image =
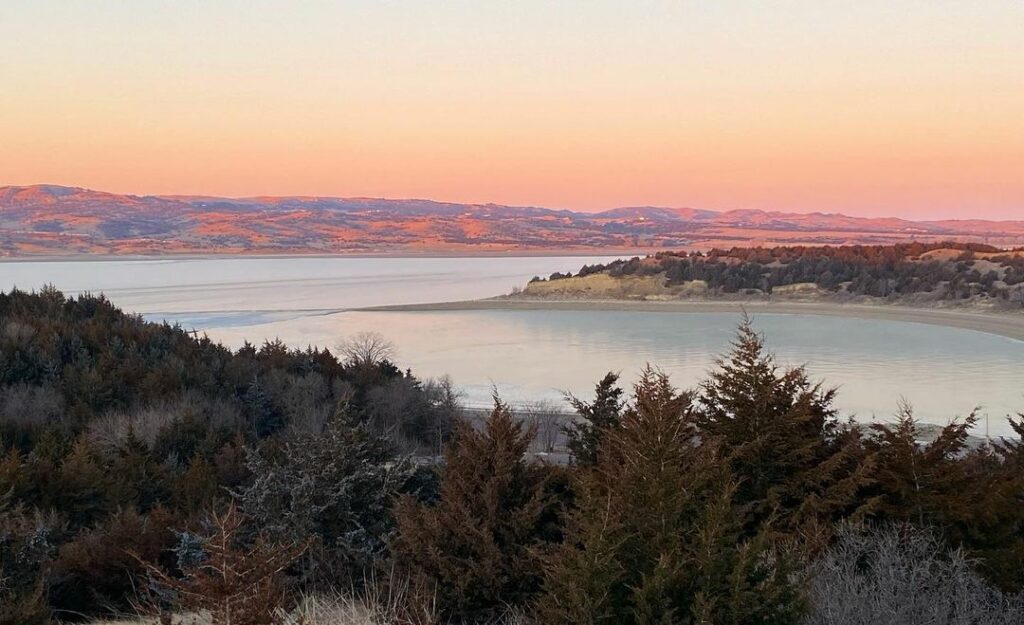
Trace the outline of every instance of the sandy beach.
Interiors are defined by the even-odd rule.
[[[707,301],[645,301],[580,299],[574,300],[493,298],[478,300],[372,307],[360,309],[374,311],[459,311],[471,310],[572,311],[629,311],[659,313],[741,313],[745,311],[750,314],[819,315],[921,323],[965,329],[1024,340],[1024,314],[1003,313],[890,305],[847,304],[823,302]]]

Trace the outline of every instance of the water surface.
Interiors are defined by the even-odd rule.
[[[478,299],[508,293],[512,288],[524,285],[532,276],[578,270],[582,265],[612,261],[615,257],[560,256],[556,257],[428,257],[404,258],[314,257],[246,257],[0,262],[0,289],[19,288],[32,291],[50,283],[70,296],[87,292],[102,293],[126,310],[202,328],[245,325],[360,307]]]
[[[424,377],[448,374],[465,390],[467,404],[485,405],[494,386],[511,401],[562,401],[563,390],[585,396],[606,371],[620,371],[628,384],[647,363],[663,368],[680,388],[692,387],[705,376],[715,357],[727,350],[738,319],[734,314],[608,311],[522,311],[362,312],[345,310],[359,307],[473,299],[502,294],[536,276],[571,270],[609,258],[561,257],[492,258],[231,258],[0,263],[0,288],[34,289],[50,282],[67,293],[103,292],[117,305],[155,320],[166,319],[203,332],[232,346],[278,338],[294,346],[333,346],[347,335],[366,330],[381,332],[397,345],[399,362]],[[903,322],[802,315],[758,314],[755,323],[783,364],[806,364],[814,378],[839,387],[839,407],[863,420],[889,419],[902,400],[912,403],[921,419],[940,424],[978,408],[984,420],[976,433],[1009,434],[1006,416],[1024,410],[1024,342],[968,330]]]
[[[212,334],[233,344],[253,335],[274,336],[292,344],[334,345],[343,336],[362,331],[379,331],[396,343],[399,362],[424,376],[450,374],[465,391],[468,404],[486,405],[494,386],[510,401],[562,401],[563,390],[588,397],[594,384],[609,370],[621,372],[625,381],[632,382],[647,363],[669,372],[678,388],[691,388],[706,376],[716,357],[728,350],[740,316],[727,313],[628,312],[620,311],[519,311],[479,310],[426,312],[350,312],[267,324],[251,328],[220,328]],[[814,379],[839,388],[838,404],[843,414],[863,420],[890,419],[902,400],[911,403],[922,420],[942,425],[977,408],[983,419],[975,433],[1010,434],[1006,416],[1024,410],[1024,342],[969,330],[905,322],[806,315],[756,314],[753,322],[783,365],[806,365]]]

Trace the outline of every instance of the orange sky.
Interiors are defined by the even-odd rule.
[[[0,26],[0,184],[57,183],[121,192],[239,195],[320,195],[409,197],[589,209],[642,204],[932,217],[1024,218],[1024,4],[1018,0],[861,2],[619,1],[482,3],[457,0],[438,2],[105,1],[14,0],[5,4]]]

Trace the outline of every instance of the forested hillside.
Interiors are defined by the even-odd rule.
[[[872,299],[894,301],[956,303],[982,303],[997,307],[1020,308],[1024,305],[1024,250],[1010,251],[978,244],[946,243],[910,243],[881,246],[793,247],[714,249],[708,252],[663,252],[650,256],[615,261],[606,265],[587,265],[575,274],[553,274],[547,278],[535,278],[525,293],[541,295],[566,292],[585,293],[589,286],[585,278],[602,274],[614,279],[632,278],[650,281],[657,287],[651,294],[685,296],[819,296],[840,299]],[[568,280],[557,284],[543,283]]]
[[[537,430],[498,399],[484,422],[470,425],[449,382],[421,381],[391,363],[385,342],[367,334],[344,344],[338,353],[269,343],[233,351],[174,327],[122,313],[102,297],[68,298],[51,290],[0,294],[0,624],[36,625],[129,613],[184,614],[205,610],[217,624],[251,625],[279,622],[307,596],[331,598],[338,589],[362,595],[370,623],[487,623],[514,618],[523,623],[822,623],[1021,623],[1024,612],[1024,449],[1019,438],[972,447],[966,443],[973,418],[952,422],[928,443],[908,406],[889,423],[864,427],[837,417],[834,390],[803,369],[780,367],[747,322],[741,324],[732,347],[697,388],[681,390],[653,367],[628,391],[612,373],[597,383],[593,399],[571,401],[576,418],[566,429],[569,466],[552,465],[529,451]]]

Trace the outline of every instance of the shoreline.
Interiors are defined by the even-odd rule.
[[[919,323],[970,330],[1024,341],[1024,315],[895,305],[848,304],[825,302],[708,301],[640,301],[601,299],[513,299],[500,297],[489,299],[418,304],[376,306],[348,309],[352,311],[377,312],[426,312],[500,310],[513,311],[575,311],[684,313],[736,313],[794,315],[811,315]]]
[[[0,264],[11,263],[105,262],[174,261],[264,259],[377,259],[384,258],[407,259],[442,258],[457,259],[488,258],[527,258],[564,257],[595,258],[644,256],[660,249],[634,248],[570,248],[566,249],[471,250],[463,252],[458,250],[414,251],[406,250],[371,252],[333,253],[324,252],[298,253],[294,252],[272,253],[212,253],[192,252],[159,254],[99,254],[19,256],[0,256]]]

